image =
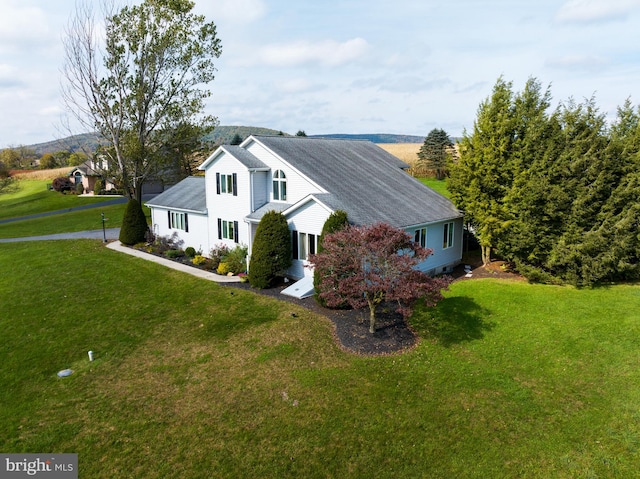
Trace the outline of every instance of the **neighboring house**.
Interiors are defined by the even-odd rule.
[[[105,190],[115,189],[115,185],[106,178],[106,165],[104,160],[98,158],[96,159],[90,159],[75,167],[70,171],[69,175],[73,180],[76,185],[82,183],[86,194],[94,193],[95,184],[98,179],[102,179],[104,181],[103,186]]]
[[[82,182],[84,189],[84,194],[96,193],[94,190],[97,179],[103,179],[103,188],[108,192],[116,189],[116,185],[107,176],[107,167],[106,160],[99,158],[93,159],[89,159],[80,165],[75,167],[70,171],[69,175],[73,180],[76,185]],[[142,192],[143,195],[154,195],[163,192],[165,188],[165,183],[159,180],[151,179],[143,183]]]
[[[448,271],[460,262],[462,255],[463,215],[449,200],[424,185],[406,173],[408,165],[369,141],[273,136],[250,136],[239,146],[224,145],[217,149],[199,168],[205,172],[205,177],[189,177],[146,203],[151,209],[154,233],[161,236],[170,236],[175,233],[184,240],[184,246],[192,246],[207,255],[211,248],[222,242],[231,248],[236,244],[248,245],[249,255],[258,224],[266,212],[273,210],[284,213],[292,233],[293,264],[286,274],[295,279],[312,275],[311,269],[306,268],[308,255],[316,252],[318,239],[328,215],[337,210],[346,210],[350,223],[360,225],[383,222],[407,231],[421,244],[434,251],[418,268],[433,275]]]

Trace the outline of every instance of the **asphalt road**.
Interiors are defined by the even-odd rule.
[[[103,230],[99,230],[85,231],[47,235],[26,237],[14,238],[0,239],[0,243],[7,243],[29,241],[56,240],[72,239],[104,239]],[[107,228],[105,232],[107,240],[117,240],[119,237],[120,228]]]

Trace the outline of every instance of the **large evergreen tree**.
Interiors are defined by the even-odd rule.
[[[514,121],[512,84],[499,78],[495,85],[491,96],[480,105],[471,136],[465,130],[460,146],[460,158],[452,168],[447,182],[451,197],[456,206],[465,212],[465,219],[475,232],[482,249],[482,259],[484,264],[490,262],[492,250],[495,246],[499,235],[504,228],[507,217],[504,205],[504,199],[508,192],[512,181],[511,164],[515,125]]]
[[[453,144],[448,134],[442,129],[432,129],[426,137],[418,153],[418,165],[435,171],[437,180],[444,179],[447,169],[447,165],[453,154]]]
[[[619,109],[616,121],[610,126],[592,98],[580,103],[570,99],[549,115],[550,91],[543,91],[536,79],[529,79],[523,92],[511,94],[511,85],[499,79],[490,98],[481,104],[472,135],[464,135],[461,147],[461,159],[451,168],[449,186],[457,206],[464,210],[483,247],[483,260],[488,261],[488,248],[495,248],[500,256],[514,263],[519,271],[532,280],[569,283],[581,286],[600,282],[640,278],[640,233],[640,109],[634,109],[629,100]]]

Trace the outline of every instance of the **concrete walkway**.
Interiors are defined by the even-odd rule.
[[[174,261],[128,247],[124,246],[118,241],[107,243],[107,248],[123,253],[160,264],[166,267],[176,270],[204,279],[220,283],[229,283],[242,281],[238,276],[225,276],[210,272]]]

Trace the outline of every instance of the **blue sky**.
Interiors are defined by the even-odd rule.
[[[612,119],[617,109],[629,96],[635,106],[640,103],[640,0],[439,0],[323,0],[196,0],[196,10],[217,24],[224,51],[217,63],[218,76],[209,86],[213,93],[206,110],[217,117],[222,125],[246,125],[266,127],[293,133],[301,129],[310,134],[339,133],[392,133],[425,136],[432,128],[443,128],[453,136],[460,136],[465,128],[471,131],[479,103],[487,97],[500,74],[520,91],[530,76],[551,87],[555,105],[572,97],[579,101],[594,96],[602,112]],[[64,110],[60,92],[63,30],[77,0],[0,0],[0,147],[43,142],[68,135],[61,126]]]

